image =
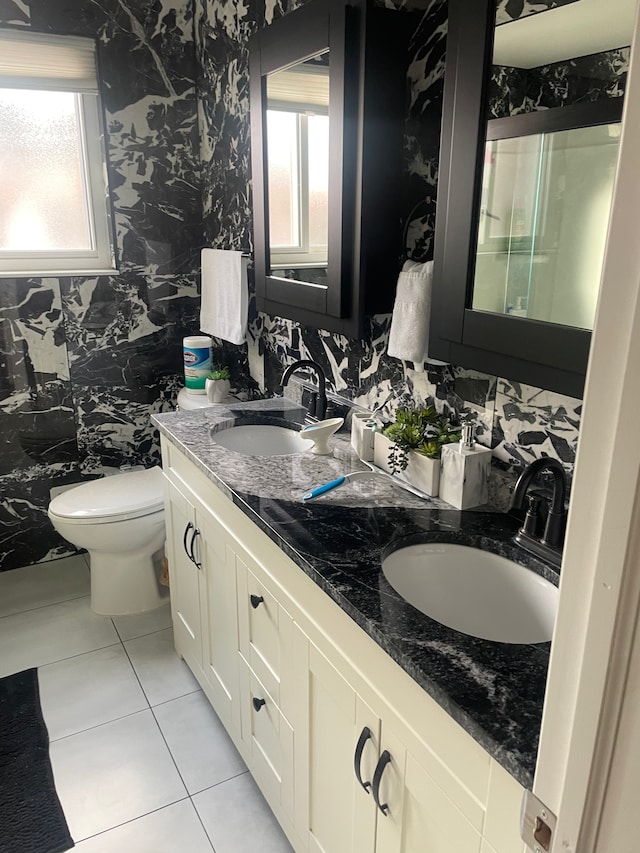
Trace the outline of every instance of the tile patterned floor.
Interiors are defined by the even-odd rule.
[[[94,615],[89,608],[89,574],[84,556],[78,556],[0,574],[0,676],[37,665],[43,712],[51,740],[50,752],[57,789],[78,853],[247,853],[291,853],[291,848],[234,747],[189,670],[174,652],[169,605],[146,615],[110,618]]]

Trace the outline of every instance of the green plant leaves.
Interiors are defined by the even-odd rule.
[[[218,365],[209,373],[207,378],[214,380],[230,380],[230,372],[228,367]]]
[[[393,443],[388,459],[390,469],[394,474],[405,470],[408,463],[407,453],[412,449],[432,459],[440,458],[442,445],[461,440],[461,433],[445,415],[438,414],[433,406],[423,408],[401,408],[397,410],[395,422],[384,428],[381,433]]]

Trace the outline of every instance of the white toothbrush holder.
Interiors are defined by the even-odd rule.
[[[360,459],[364,461],[373,461],[374,457],[374,443],[376,424],[372,419],[370,413],[353,413],[351,425],[351,445]]]

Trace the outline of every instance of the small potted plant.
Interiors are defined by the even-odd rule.
[[[230,372],[228,367],[217,365],[208,375],[205,383],[205,387],[207,398],[210,403],[218,403],[223,401],[228,395],[230,388]]]
[[[429,495],[436,496],[439,490],[441,447],[446,444],[460,440],[460,432],[445,415],[438,414],[433,406],[422,408],[401,408],[397,410],[395,421],[384,428],[381,433],[376,434],[374,456],[375,463],[395,475],[403,474],[406,480]]]

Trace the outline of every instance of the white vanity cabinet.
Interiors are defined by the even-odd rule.
[[[167,482],[167,517],[172,607],[176,648],[193,670],[252,773],[297,853],[524,853],[517,826],[522,787],[262,531],[191,462],[163,436],[163,466]],[[184,531],[190,521],[199,531],[193,548],[198,570],[183,549]]]

